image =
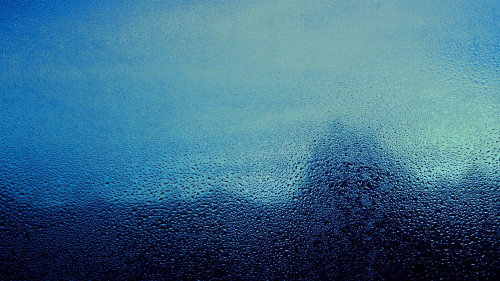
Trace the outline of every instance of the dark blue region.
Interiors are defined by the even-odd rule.
[[[264,204],[227,192],[213,191],[194,201],[186,201],[172,198],[160,203],[114,203],[101,199],[93,199],[80,204],[43,208],[5,196],[0,201],[0,271],[3,280],[440,280],[498,280],[500,276],[500,257],[498,185],[479,171],[472,172],[452,187],[446,182],[432,187],[409,172],[394,155],[389,154],[366,133],[337,124],[328,138],[316,141],[312,159],[307,159],[309,170],[307,182],[299,188],[290,201]]]

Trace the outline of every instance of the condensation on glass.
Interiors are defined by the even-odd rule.
[[[397,1],[393,0],[161,1],[2,1],[0,14],[0,232],[0,280],[440,280],[497,280],[500,274],[499,203],[500,172],[500,110],[499,106],[500,6],[496,1]]]

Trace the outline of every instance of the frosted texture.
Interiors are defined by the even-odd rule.
[[[495,1],[294,0],[260,1],[113,1],[0,1],[0,280],[440,280],[500,280],[500,20],[500,5]]]

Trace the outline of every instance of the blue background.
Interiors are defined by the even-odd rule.
[[[0,1],[0,241],[1,275],[7,279],[117,279],[342,280],[489,279],[499,278],[499,252],[500,122],[499,93],[500,5],[495,1],[309,1]]]

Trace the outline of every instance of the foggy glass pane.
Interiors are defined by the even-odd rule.
[[[440,280],[500,280],[500,5],[497,1],[319,0],[233,1],[189,0],[95,1],[27,1],[0,0],[0,280]]]

